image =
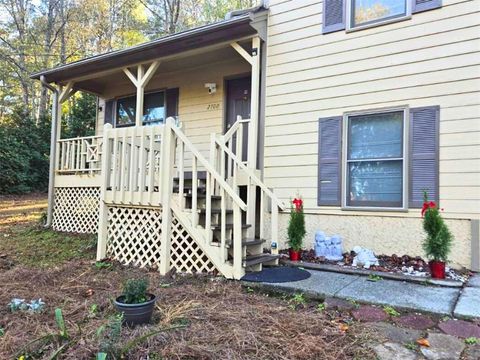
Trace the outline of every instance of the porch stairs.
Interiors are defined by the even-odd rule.
[[[198,251],[205,255],[216,270],[227,278],[240,279],[247,271],[260,271],[265,264],[272,265],[277,263],[278,255],[265,250],[268,238],[277,243],[278,229],[278,213],[285,207],[259,178],[255,170],[247,166],[237,154],[244,154],[242,136],[248,132],[248,120],[239,119],[225,135],[212,134],[208,161],[176,124],[174,119],[169,118],[164,125],[147,128],[113,129],[106,125],[103,136],[101,204],[97,258],[101,259],[107,256],[107,243],[112,237],[108,230],[111,225],[108,215],[109,207],[121,206],[159,209],[161,213],[161,225],[159,241],[147,239],[148,248],[140,251],[149,254],[150,259],[159,264],[160,273],[166,273],[172,268],[172,226],[180,227],[175,236],[182,237],[181,242],[187,252],[184,256],[186,262],[199,261]],[[158,256],[151,255],[153,247],[158,250]],[[270,226],[266,226],[266,214],[270,217]],[[126,239],[130,247],[133,240]],[[193,244],[197,252],[192,255]]]
[[[233,236],[234,225],[233,214],[233,209],[227,207],[224,212],[224,216],[222,216],[221,196],[215,195],[211,195],[211,214],[210,227],[212,234],[208,246],[218,248],[220,252],[224,252],[221,257],[227,260],[228,266],[233,266],[234,251]],[[248,230],[253,226],[247,223],[246,218],[246,212],[241,215],[241,242],[242,266],[246,272],[251,271],[260,271],[263,264],[274,265],[279,256],[275,254],[264,253],[264,248],[266,240],[259,237],[249,237]],[[207,225],[207,215],[206,204],[207,196],[206,179],[201,175],[196,186],[197,199],[198,227],[205,229]],[[192,213],[193,185],[191,177],[187,174],[182,194],[178,194],[180,190],[178,177],[174,179],[173,193],[179,195],[179,199],[185,203],[184,213]],[[224,247],[222,247],[222,229],[224,229],[226,241]]]

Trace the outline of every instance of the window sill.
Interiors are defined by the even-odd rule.
[[[406,213],[410,210],[407,208],[399,208],[379,207],[354,207],[342,206],[341,209],[343,211],[360,211],[365,212],[363,211],[370,212],[389,212],[402,213]]]
[[[385,25],[404,21],[409,20],[413,17],[412,16],[411,14],[405,16],[386,20],[372,23],[355,27],[351,28],[351,27],[346,28],[346,33],[350,33],[367,29]]]

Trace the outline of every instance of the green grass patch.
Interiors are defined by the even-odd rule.
[[[93,259],[96,247],[96,235],[82,235],[59,233],[36,226],[31,228],[10,234],[8,237],[4,237],[0,239],[0,252],[14,259],[15,263],[33,267],[49,267],[56,266],[71,260],[78,259]]]

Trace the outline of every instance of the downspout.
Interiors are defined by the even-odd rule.
[[[59,94],[57,89],[48,83],[46,81],[43,75],[39,77],[42,84],[53,93],[52,114],[51,132],[50,153],[49,175],[48,196],[48,200],[47,219],[45,227],[51,227],[53,218],[54,196],[55,167],[57,135],[57,130],[59,118],[59,111],[58,100]]]

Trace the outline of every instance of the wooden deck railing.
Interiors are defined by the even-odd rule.
[[[133,127],[113,129],[106,127],[104,137],[104,150],[103,159],[106,163],[104,168],[105,194],[105,202],[110,203],[133,205],[142,205],[151,206],[160,204],[161,168],[161,158],[162,136],[164,129],[163,125],[144,127]]]
[[[78,173],[85,174],[99,174],[101,170],[102,142],[102,136],[91,136],[87,137],[81,137],[66,139],[62,139],[57,142],[58,149],[57,154],[56,171],[60,174],[74,174]]]

